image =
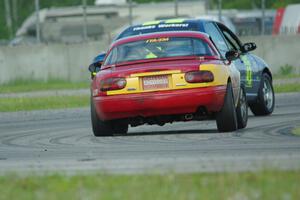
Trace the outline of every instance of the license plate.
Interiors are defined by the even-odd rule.
[[[168,76],[166,75],[162,75],[158,76],[153,76],[143,77],[142,79],[143,85],[143,89],[146,90],[150,90],[163,89],[168,88],[169,84],[168,80]]]

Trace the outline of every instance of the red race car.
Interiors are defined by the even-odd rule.
[[[248,118],[248,107],[244,89],[240,83],[240,73],[231,61],[239,57],[235,51],[228,51],[224,60],[206,33],[186,31],[169,32],[146,34],[138,36],[129,37],[115,41],[111,46],[105,58],[100,71],[92,76],[91,91],[91,115],[93,131],[95,136],[110,136],[116,134],[127,134],[129,124],[133,127],[144,124],[154,124],[163,125],[170,122],[212,119],[216,119],[218,131],[232,131],[246,127]]]

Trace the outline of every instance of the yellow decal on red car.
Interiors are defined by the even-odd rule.
[[[169,40],[169,38],[151,38],[153,39],[148,39],[147,38],[146,43],[150,43],[163,42],[168,42]]]
[[[196,83],[188,83],[185,79],[185,73],[178,70],[170,70],[151,72],[139,73],[133,74],[126,78],[127,83],[125,89],[109,91],[108,90],[107,95],[128,94],[139,93],[168,90],[188,89],[205,87],[225,85],[227,84],[228,77],[231,75],[229,71],[228,66],[223,65],[209,64],[199,65],[199,70],[204,70],[213,72],[214,78],[214,82]],[[145,86],[144,87],[145,82],[143,82],[143,77],[149,77],[147,83],[153,81],[157,81],[161,85],[162,80],[159,79],[155,80],[154,76],[160,76],[163,75],[167,75],[168,82],[168,86],[161,87],[158,89],[154,87],[150,89],[152,87],[146,87],[149,89],[144,90]]]

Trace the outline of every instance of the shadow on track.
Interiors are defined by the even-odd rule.
[[[193,129],[191,130],[182,130],[162,131],[144,132],[137,132],[129,133],[125,135],[117,135],[120,136],[125,136],[123,137],[132,136],[140,136],[157,135],[168,135],[185,134],[205,134],[220,133],[216,130],[212,129],[208,129],[198,130]]]

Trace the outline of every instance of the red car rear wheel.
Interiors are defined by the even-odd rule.
[[[128,131],[128,124],[123,121],[118,120],[104,121],[99,118],[96,111],[93,101],[92,97],[91,100],[91,119],[93,132],[95,136],[99,137],[104,136],[123,135],[127,133]]]
[[[224,100],[224,104],[220,112],[217,113],[216,119],[217,127],[219,132],[228,132],[237,130],[238,127],[237,122],[237,117],[236,110],[234,104],[233,93],[231,84],[230,81],[227,85],[226,94]]]

